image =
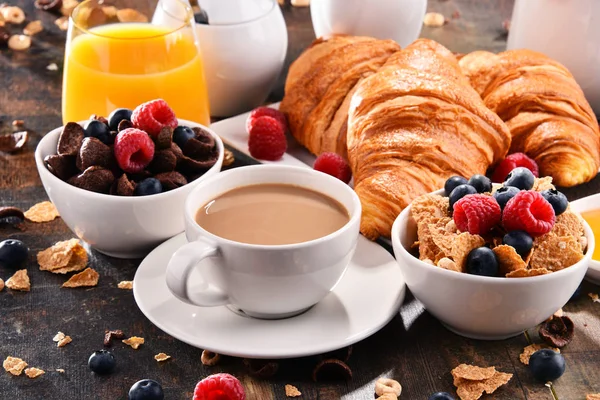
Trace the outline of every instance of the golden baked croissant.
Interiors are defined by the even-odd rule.
[[[554,183],[560,186],[572,186],[589,181],[596,175],[600,167],[600,134],[597,120],[582,91],[571,74],[564,66],[542,54],[528,50],[510,50],[497,55],[483,51],[473,52],[461,58],[459,64],[474,88],[481,96],[487,106],[505,121],[512,134],[511,152],[524,152],[537,161],[541,176],[549,175],[553,177]]]
[[[461,73],[455,57],[448,49],[431,40],[419,39],[408,47],[394,54],[378,72],[362,80],[358,85],[352,98],[348,115],[347,147],[350,164],[354,177],[355,190],[360,198],[363,209],[361,231],[365,236],[373,240],[380,236],[390,237],[391,225],[397,216],[415,197],[441,188],[448,177],[455,175],[468,177],[474,174],[483,174],[490,165],[505,157],[510,146],[510,132],[498,116],[489,110]]]
[[[394,52],[401,48],[392,40],[377,40],[369,37],[335,36],[328,40],[318,39],[291,65],[285,87],[285,96],[280,105],[280,110],[287,115],[291,133],[304,146],[317,155],[326,151],[335,152],[345,157],[346,151],[346,130],[347,112],[353,89],[357,82],[367,76],[376,72]]]

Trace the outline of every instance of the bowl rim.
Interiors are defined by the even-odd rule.
[[[448,270],[426,263],[412,255],[402,244],[399,239],[400,229],[406,226],[402,226],[402,220],[408,221],[410,217],[409,213],[411,209],[412,202],[398,216],[393,224],[391,234],[395,256],[398,262],[406,260],[406,264],[410,264],[414,261],[414,265],[440,275],[448,278],[463,279],[474,283],[485,284],[492,284],[496,283],[500,285],[512,284],[519,285],[527,284],[529,282],[537,282],[555,279],[559,279],[564,275],[574,272],[580,268],[586,268],[589,264],[595,246],[594,235],[588,223],[583,219],[584,234],[588,240],[588,247],[582,259],[576,263],[561,270],[542,275],[519,278],[494,277],[482,276]],[[445,189],[442,189],[429,193],[434,194],[443,195]],[[396,254],[396,249],[399,249],[400,254]]]
[[[213,166],[206,170],[204,174],[193,181],[175,189],[157,194],[145,196],[121,196],[94,192],[73,186],[59,178],[49,171],[44,162],[44,156],[42,156],[42,147],[46,145],[50,141],[55,139],[58,143],[58,137],[64,125],[51,130],[42,137],[35,150],[34,156],[39,175],[44,174],[50,181],[53,185],[57,185],[58,189],[75,190],[79,195],[96,200],[105,200],[111,202],[115,202],[128,201],[133,203],[137,202],[164,199],[170,195],[174,196],[179,193],[192,188],[194,183],[198,183],[203,176],[218,167],[219,173],[223,161],[225,148],[222,139],[213,131],[204,125],[191,121],[182,119],[178,119],[178,124],[191,124],[200,127],[210,133],[215,140],[219,153],[217,160]],[[90,120],[76,122],[82,126]]]

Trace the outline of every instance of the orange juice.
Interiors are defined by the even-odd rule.
[[[595,211],[582,212],[581,214],[582,216],[590,226],[593,232],[596,239],[596,244],[594,252],[592,258],[597,261],[600,261],[600,243],[598,243],[598,238],[600,238],[600,210],[593,210]]]
[[[161,97],[173,108],[177,117],[208,125],[210,121],[208,99],[201,56],[191,34],[191,29],[181,29],[174,32],[165,27],[144,23],[116,23],[93,28],[73,38],[66,48],[63,87],[63,122],[84,120],[95,114],[107,116],[113,109],[123,107],[132,109],[144,102]]]

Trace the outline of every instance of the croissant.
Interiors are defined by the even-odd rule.
[[[392,40],[379,40],[367,37],[335,36],[328,40],[318,39],[291,65],[285,87],[285,95],[280,105],[280,110],[286,114],[291,132],[296,139],[313,153],[317,155],[323,152],[335,152],[346,157],[347,112],[354,87],[363,78],[376,72],[394,52],[401,48]]]
[[[558,186],[574,186],[588,181],[595,177],[600,167],[600,134],[596,118],[582,91],[569,71],[564,66],[542,54],[528,50],[510,50],[497,55],[483,51],[476,51],[461,58],[459,64],[463,72],[470,80],[472,86],[481,96],[487,106],[505,121],[512,134],[512,143],[510,152],[524,152],[536,161],[543,176],[550,175]]]
[[[380,236],[389,237],[392,223],[403,208],[419,195],[441,188],[447,178],[453,175],[468,176],[485,173],[489,166],[505,157],[510,146],[511,138],[509,130],[499,117],[489,110],[461,72],[455,57],[448,49],[431,40],[419,39],[408,47],[394,54],[378,72],[360,81],[352,97],[348,114],[347,148],[350,165],[353,172],[355,188],[363,208],[361,232],[372,241]]]

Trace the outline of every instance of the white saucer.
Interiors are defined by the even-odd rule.
[[[134,296],[139,307],[149,320],[166,333],[193,346],[226,355],[251,358],[288,358],[319,354],[344,347],[368,337],[383,327],[396,315],[405,295],[405,282],[399,267],[393,257],[385,249],[361,236],[358,242],[358,247],[345,275],[332,292],[322,301],[301,315],[283,320],[261,320],[242,316],[231,311],[226,306],[202,308],[186,304],[175,298],[166,286],[165,275],[167,264],[172,254],[186,242],[185,234],[180,234],[162,244],[150,253],[138,267],[134,280]],[[201,284],[202,280],[199,274],[193,271],[190,284]]]

